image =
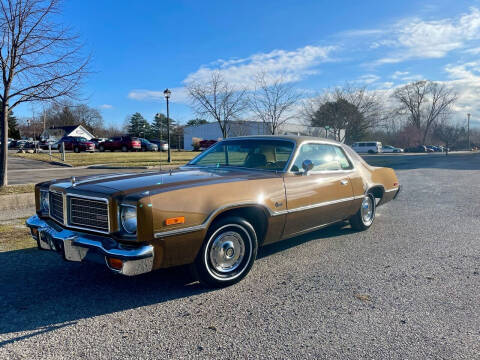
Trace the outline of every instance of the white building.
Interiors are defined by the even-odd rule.
[[[220,127],[217,122],[212,122],[207,124],[192,126],[186,126],[184,129],[184,150],[193,150],[193,143],[203,140],[221,140],[223,137]],[[263,122],[253,121],[235,121],[231,123],[228,133],[228,137],[257,135],[270,135],[269,126]],[[325,138],[326,136],[326,131],[324,128],[314,127],[298,124],[283,124],[278,131],[278,135],[296,135],[313,136]],[[327,134],[327,138],[333,138],[331,134]]]
[[[87,140],[91,140],[95,136],[92,134],[81,125],[71,126],[52,127],[46,130],[41,134],[41,138],[45,140],[49,139],[52,140],[58,140],[65,136],[70,136],[83,137],[87,139]]]

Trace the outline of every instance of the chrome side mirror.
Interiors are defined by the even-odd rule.
[[[308,160],[304,160],[302,164],[302,168],[304,169],[304,174],[307,175],[309,171],[313,169],[314,165],[312,161],[307,159]]]

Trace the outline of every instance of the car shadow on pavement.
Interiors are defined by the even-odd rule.
[[[0,342],[0,347],[12,342],[71,325],[82,319],[169,301],[203,293],[211,290],[194,281],[186,267],[171,268],[133,277],[127,277],[111,273],[102,266],[98,264],[65,262],[56,253],[32,248],[0,253],[0,308],[0,335],[18,332],[32,332],[28,335],[23,334]],[[324,229],[269,245],[261,248],[258,255],[259,259],[307,242],[311,240],[341,236],[352,232],[350,228],[341,223]]]
[[[348,226],[348,222],[339,222],[328,227],[299,236],[294,237],[278,242],[271,244],[266,245],[260,248],[258,252],[257,259],[261,259],[267,257],[271,255],[291,248],[313,240],[316,240],[343,236],[354,232],[350,226]]]
[[[159,303],[207,292],[209,289],[193,281],[187,268],[183,267],[161,270],[134,277],[127,277],[111,273],[102,266],[96,264],[65,262],[56,253],[38,250],[34,248],[0,253],[0,329],[0,334],[25,331],[34,331],[34,334],[54,330],[63,323],[73,323],[78,320]],[[0,347],[15,339],[0,342]]]

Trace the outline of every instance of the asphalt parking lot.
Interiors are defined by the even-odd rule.
[[[376,222],[369,231],[358,233],[345,226],[336,226],[262,248],[250,275],[237,285],[222,290],[210,290],[191,282],[184,269],[161,271],[133,278],[118,277],[94,265],[63,262],[56,254],[32,249],[0,253],[0,359],[69,359],[76,358],[105,359],[218,358],[407,359],[479,359],[480,350],[480,154],[451,156],[417,157],[405,161],[403,156],[366,158],[371,164],[385,165],[384,160],[392,163],[404,187],[398,199],[378,209]]]

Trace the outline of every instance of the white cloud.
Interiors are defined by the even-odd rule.
[[[205,81],[209,79],[213,71],[219,71],[228,82],[234,86],[239,86],[249,88],[253,88],[255,81],[255,76],[260,72],[266,73],[269,77],[274,78],[280,76],[286,82],[294,82],[302,79],[309,75],[318,73],[317,66],[323,62],[329,61],[331,52],[337,47],[333,46],[306,46],[293,51],[281,50],[276,50],[266,53],[260,53],[251,55],[245,58],[225,60],[220,59],[209,66],[203,66],[195,72],[188,75],[184,82],[186,84],[197,81]]]
[[[371,84],[377,82],[380,78],[380,76],[373,74],[366,74],[361,76],[354,82],[356,82],[366,84]]]
[[[113,105],[107,104],[103,104],[98,107],[101,109],[112,109],[113,107]]]
[[[453,110],[465,114],[469,112],[480,117],[480,61],[470,62],[454,65],[449,64],[445,68],[446,72],[448,73],[451,80],[443,82],[454,88],[457,93],[458,98]]]
[[[275,50],[268,53],[262,53],[254,54],[245,58],[223,60],[225,59],[220,59],[207,66],[202,66],[195,72],[188,75],[183,81],[185,85],[197,81],[208,81],[213,71],[219,71],[230,84],[234,86],[251,89],[255,86],[255,76],[260,72],[264,72],[267,78],[275,78],[281,75],[284,82],[294,82],[302,79],[309,75],[317,73],[316,67],[323,62],[330,61],[329,54],[336,48],[332,46],[321,47],[315,46],[306,46],[293,51],[279,50]],[[128,98],[143,101],[164,101],[163,90],[135,89],[128,93]],[[188,103],[188,93],[185,87],[179,87],[172,90],[171,100],[183,103]]]
[[[480,47],[475,47],[477,48],[471,48],[464,51],[465,53],[469,54],[476,55],[480,54]]]
[[[469,13],[465,13],[458,17],[427,21],[417,18],[406,19],[396,23],[392,27],[385,29],[385,36],[379,40],[373,41],[371,47],[375,48],[384,47],[395,49],[386,56],[376,61],[376,64],[396,63],[411,59],[441,58],[445,56],[450,52],[457,49],[461,49],[469,46],[470,42],[480,39],[480,11],[476,8],[471,8]]]
[[[410,73],[407,71],[404,72],[400,71],[395,71],[394,74],[392,74],[391,78],[396,79],[402,78],[402,77],[407,75]]]
[[[135,100],[146,101],[165,101],[163,90],[134,89],[128,93],[128,98]],[[182,103],[186,103],[188,100],[188,94],[186,89],[182,87],[177,87],[179,88],[174,88],[170,89],[171,93],[170,101],[175,102]]]

